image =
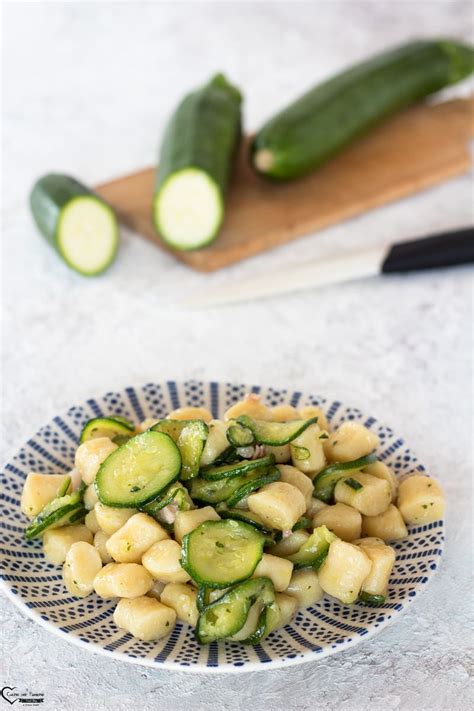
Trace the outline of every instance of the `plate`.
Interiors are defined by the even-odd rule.
[[[3,468],[0,494],[1,568],[2,586],[6,593],[23,612],[50,631],[88,650],[142,665],[184,671],[207,672],[239,672],[280,667],[319,659],[356,645],[379,632],[398,617],[425,587],[439,565],[443,549],[444,527],[443,520],[410,529],[407,539],[394,544],[396,559],[386,603],[377,609],[359,605],[345,606],[328,597],[308,608],[300,610],[288,626],[272,633],[259,645],[253,647],[231,642],[222,642],[200,647],[195,640],[192,628],[178,621],[174,630],[168,637],[156,642],[143,642],[115,627],[112,617],[116,602],[100,600],[95,594],[83,599],[72,598],[63,587],[60,567],[45,562],[40,541],[26,542],[23,536],[26,520],[20,510],[20,499],[24,479],[30,470],[46,473],[63,473],[72,468],[81,428],[89,418],[111,414],[123,415],[137,422],[149,417],[162,417],[175,408],[190,405],[207,406],[216,417],[249,392],[259,393],[268,405],[290,404],[295,406],[314,405],[322,406],[333,428],[348,420],[360,421],[380,437],[379,456],[400,477],[425,470],[403,440],[373,417],[342,403],[307,393],[239,384],[191,381],[181,383],[149,383],[139,388],[128,387],[73,407],[44,426]]]

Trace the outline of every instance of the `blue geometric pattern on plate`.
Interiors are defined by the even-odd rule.
[[[259,393],[267,404],[321,405],[333,428],[348,420],[360,421],[380,436],[379,456],[401,477],[425,470],[402,440],[375,419],[341,403],[301,392],[239,384],[191,381],[180,383],[172,381],[166,383],[149,383],[140,388],[129,387],[73,407],[41,429],[4,467],[0,494],[1,576],[4,589],[17,606],[49,630],[90,650],[144,665],[191,671],[251,671],[318,659],[354,645],[382,629],[396,618],[425,586],[438,567],[443,548],[444,526],[442,521],[419,527],[411,527],[407,539],[394,544],[397,556],[389,587],[387,602],[382,607],[345,606],[328,597],[308,608],[299,611],[291,623],[281,630],[272,633],[259,645],[252,647],[230,642],[198,646],[190,626],[179,622],[167,638],[154,642],[142,642],[114,626],[112,616],[116,601],[103,601],[94,594],[82,600],[69,596],[62,583],[61,567],[48,564],[43,556],[41,541],[27,543],[23,536],[26,520],[20,510],[20,500],[24,479],[30,470],[51,473],[68,472],[72,467],[81,428],[90,417],[117,413],[138,422],[147,417],[164,417],[170,410],[187,405],[208,407],[216,417],[249,392]]]

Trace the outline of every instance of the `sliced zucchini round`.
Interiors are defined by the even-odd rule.
[[[246,426],[235,420],[227,429],[227,439],[232,446],[236,448],[243,448],[251,446],[255,443],[255,438],[252,430]]]
[[[148,503],[144,504],[141,508],[144,512],[153,517],[166,506],[174,502],[179,510],[182,511],[188,510],[193,506],[188,492],[180,482],[174,482],[165,489],[159,496]]]
[[[47,504],[39,514],[32,521],[25,531],[25,538],[29,540],[41,536],[48,530],[73,523],[83,517],[86,513],[83,504],[81,492],[77,491],[70,494],[57,497]]]
[[[275,596],[272,582],[267,578],[256,578],[242,583],[234,587],[212,603],[204,607],[198,619],[195,633],[199,644],[207,644],[213,641],[228,638],[238,633],[242,628],[247,620],[250,608],[257,600],[261,600],[266,605],[274,604]],[[257,629],[260,633],[260,624]],[[264,631],[259,638],[263,637]]]
[[[213,481],[224,479],[231,478],[245,474],[260,467],[266,467],[275,464],[275,458],[273,454],[271,454],[261,458],[253,460],[242,460],[238,462],[220,466],[213,466],[202,468],[199,473],[202,478],[206,480]]]
[[[135,428],[134,424],[122,417],[116,416],[94,418],[85,423],[80,436],[80,442],[82,443],[94,438],[105,437],[112,439],[118,435],[130,436],[130,434],[134,432]]]
[[[313,482],[314,486],[314,496],[326,503],[330,503],[333,498],[335,486],[340,479],[347,476],[348,472],[355,472],[378,460],[375,454],[370,454],[350,462],[336,463],[330,465],[317,474]]]
[[[308,539],[306,540],[297,552],[287,557],[294,563],[294,568],[297,569],[305,567],[311,567],[317,571],[324,561],[328,553],[331,542],[337,539],[337,536],[330,531],[324,524],[315,529]]]
[[[263,554],[264,539],[255,527],[243,522],[228,519],[216,521],[206,521],[188,534],[183,537],[181,564],[184,569],[199,585],[216,588],[225,588],[247,579],[252,575]]]
[[[149,430],[134,437],[110,454],[100,467],[95,480],[95,485],[99,500],[105,505],[116,507],[137,508],[157,497],[171,482],[178,478],[181,466],[181,456],[178,448],[172,439],[166,434]]]
[[[271,446],[282,446],[291,442],[300,435],[311,425],[316,423],[318,418],[314,417],[307,420],[296,420],[285,422],[271,422],[260,420],[256,420],[246,415],[243,415],[236,419],[238,423],[251,430],[254,436],[255,442],[259,444],[265,444]]]

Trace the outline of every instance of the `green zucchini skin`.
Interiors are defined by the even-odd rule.
[[[474,71],[474,51],[472,47],[454,41],[441,39],[432,41],[414,41],[373,57],[318,85],[267,122],[256,135],[251,145],[251,161],[254,168],[264,176],[277,180],[294,179],[321,165],[356,138],[387,117],[445,87],[461,80]]]
[[[74,178],[63,174],[47,174],[37,180],[30,194],[30,208],[36,225],[41,233],[48,242],[71,268],[85,276],[95,276],[105,271],[115,259],[119,243],[119,232],[117,220],[114,212],[111,207],[92,191]],[[106,262],[101,264],[99,268],[91,272],[83,271],[70,261],[67,254],[61,249],[60,240],[60,227],[62,211],[74,200],[83,197],[88,197],[100,204],[109,214],[110,220],[114,234],[114,245]]]
[[[160,151],[153,208],[153,219],[156,230],[173,248],[194,249],[206,246],[215,239],[221,226],[224,214],[224,198],[237,148],[241,135],[241,107],[242,97],[240,91],[228,81],[222,74],[218,74],[202,87],[187,95],[182,101],[171,117],[166,128]],[[159,210],[159,199],[163,188],[171,177],[177,173],[187,169],[197,169],[206,174],[215,187],[220,197],[221,214],[215,229],[203,243],[193,247],[186,247],[170,241],[160,225]]]

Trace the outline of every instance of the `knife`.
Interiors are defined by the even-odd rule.
[[[188,306],[200,308],[253,300],[277,294],[281,294],[383,274],[431,269],[463,264],[474,262],[474,226],[413,240],[396,243],[390,246],[378,247],[365,251],[325,260],[314,261],[255,276],[250,279],[240,280],[214,287],[195,296],[187,302]]]

